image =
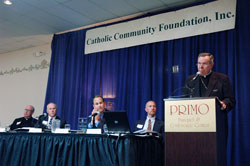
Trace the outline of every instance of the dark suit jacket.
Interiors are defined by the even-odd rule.
[[[200,90],[200,85],[199,77],[198,77],[194,80],[192,79],[196,76],[194,75],[190,76],[186,81],[185,87],[187,87],[185,92],[184,90],[184,94],[191,94],[192,97],[218,97],[218,99],[222,101],[227,105],[226,110],[220,110],[221,106],[217,99],[216,102],[216,124],[217,146],[217,152],[218,156],[216,157],[220,158],[220,160],[218,165],[226,165],[226,157],[227,135],[227,131],[228,127],[227,120],[227,113],[234,107],[236,102],[234,96],[231,84],[229,78],[225,74],[214,72],[212,72],[208,83],[207,89],[204,96],[200,96],[199,92]]]
[[[185,90],[184,94],[191,94],[192,97],[217,97],[227,105],[226,111],[230,111],[235,105],[235,100],[231,84],[229,79],[225,74],[214,72],[212,72],[209,81],[207,88],[208,87],[204,96],[200,96],[199,91],[200,83],[199,78],[198,76],[195,80],[191,80],[196,76],[194,75],[190,76],[186,81],[185,87],[188,87]]]
[[[155,120],[155,122],[153,127],[153,131],[155,131],[161,134],[165,133],[164,132],[164,123],[163,121],[158,119],[157,117]],[[145,124],[146,119],[142,120],[140,120],[136,121],[134,127],[134,131],[142,130]],[[142,128],[138,128],[138,125],[142,125]]]
[[[48,115],[44,116],[43,114],[42,116],[40,116],[36,125],[36,127],[45,129],[48,128],[46,124],[45,126],[43,123],[43,121],[47,121],[48,123]],[[57,116],[56,116],[55,120],[56,119],[60,120],[60,128],[64,128],[64,127],[66,123],[67,122],[63,119]]]
[[[27,120],[23,117],[15,119],[11,125],[10,126],[10,130],[13,130],[18,128],[27,127],[34,127],[37,122],[37,119],[36,119],[32,117]]]

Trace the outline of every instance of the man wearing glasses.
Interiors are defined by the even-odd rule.
[[[230,81],[227,75],[220,73],[212,71],[214,64],[214,58],[212,54],[208,53],[200,53],[198,57],[198,61],[197,66],[198,71],[195,75],[189,76],[186,81],[185,86],[187,91],[183,94],[192,97],[216,97],[216,125],[217,147],[217,153],[218,165],[223,166],[221,165],[226,165],[226,154],[228,125],[227,120],[227,114],[235,105],[235,99]]]
[[[217,97],[219,103],[221,107],[221,110],[225,112],[230,111],[235,105],[235,99],[233,93],[232,87],[229,79],[226,75],[221,73],[213,72],[212,69],[214,65],[214,58],[212,54],[208,53],[200,53],[198,57],[198,61],[197,66],[198,72],[194,75],[189,76],[187,80],[186,81],[185,87],[190,90],[189,91],[189,95],[192,97],[208,97],[210,96]]]
[[[34,127],[34,126],[37,122],[38,121],[34,118],[32,116],[35,110],[35,108],[31,105],[27,105],[25,108],[24,113],[24,117],[19,118],[15,119],[11,125],[10,126],[10,130],[14,130],[18,128],[27,127]]]

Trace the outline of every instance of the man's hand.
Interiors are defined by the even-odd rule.
[[[221,110],[225,110],[227,106],[226,105],[223,101],[220,101],[221,106]]]
[[[91,126],[93,126],[93,121],[95,117],[95,123],[101,121],[101,117],[100,114],[97,114],[94,118],[94,116],[91,117]],[[93,108],[91,115],[92,113],[92,115],[99,112],[98,110],[94,109]]]
[[[98,110],[94,109],[93,109],[91,114],[93,115],[94,114],[100,112]]]

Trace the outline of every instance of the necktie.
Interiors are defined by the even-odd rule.
[[[54,118],[51,118],[49,122],[48,127],[50,130],[52,123],[52,119]]]
[[[151,119],[149,119],[148,122],[148,126],[147,130],[151,131]]]

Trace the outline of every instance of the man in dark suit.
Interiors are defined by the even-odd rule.
[[[156,115],[157,108],[156,107],[156,103],[153,101],[151,100],[147,102],[145,106],[145,110],[147,113],[147,118],[145,119],[136,121],[135,125],[134,126],[134,131],[142,130],[155,131],[161,134],[165,133],[164,132],[164,123],[163,121],[158,119],[155,115]]]
[[[34,127],[37,122],[38,121],[34,118],[32,116],[35,110],[35,109],[32,105],[28,105],[25,107],[24,116],[24,117],[19,118],[15,119],[11,125],[10,126],[10,130],[13,130],[18,128],[27,127]]]
[[[93,98],[93,109],[91,115],[92,115],[90,119],[90,122],[88,124],[88,128],[99,128],[103,129],[103,125],[105,124],[105,120],[103,116],[105,111],[109,111],[105,108],[106,105],[104,100],[102,96],[98,95]]]
[[[218,158],[220,163],[217,165],[226,165],[226,156],[227,134],[227,114],[235,105],[235,100],[231,84],[229,79],[226,75],[221,73],[213,72],[212,69],[214,65],[214,58],[212,54],[208,53],[200,53],[198,57],[198,63],[197,65],[198,71],[196,75],[189,76],[185,84],[186,89],[183,94],[188,94],[192,97],[216,97],[216,119],[217,141],[217,150]]]
[[[57,108],[55,103],[49,103],[47,106],[47,115],[43,115],[39,117],[38,122],[39,123],[35,126],[37,127],[45,129],[51,129],[51,127],[53,120],[60,120],[60,128],[64,128],[66,123],[67,122],[63,119],[57,116],[56,117],[57,112]]]

